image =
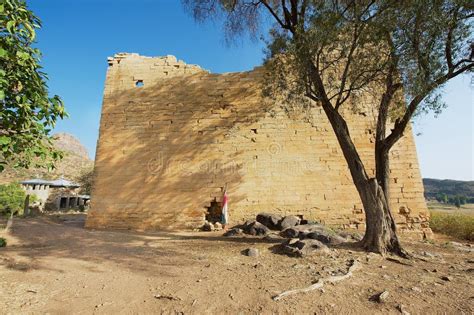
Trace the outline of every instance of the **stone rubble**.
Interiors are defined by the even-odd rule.
[[[249,248],[245,250],[244,249],[244,253],[246,256],[253,257],[258,257],[259,255],[259,250],[255,248]]]

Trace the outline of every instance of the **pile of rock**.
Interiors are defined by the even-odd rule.
[[[329,252],[327,245],[335,245],[352,240],[357,240],[361,237],[356,234],[352,234],[345,232],[338,233],[328,227],[318,223],[310,223],[301,216],[297,216],[291,215],[283,217],[275,214],[267,213],[261,213],[256,216],[256,220],[248,221],[227,231],[223,236],[237,236],[245,234],[256,236],[264,236],[268,237],[277,234],[281,237],[287,239],[280,246],[281,251],[286,254],[293,256],[303,256],[314,252],[325,253]]]
[[[302,240],[294,238],[288,240],[284,242],[280,245],[280,250],[281,252],[290,256],[302,257],[314,253],[325,254],[329,253],[329,249],[326,245],[321,242],[317,240],[311,239],[304,239]]]
[[[212,223],[206,220],[201,228],[202,231],[218,231],[222,230],[222,224],[219,222]]]

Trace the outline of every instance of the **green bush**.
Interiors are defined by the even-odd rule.
[[[4,247],[7,246],[7,240],[2,237],[0,237],[0,247]]]
[[[23,212],[24,204],[26,196],[25,192],[19,184],[8,184],[4,185],[0,185],[0,214],[6,215],[11,213],[18,214],[22,214]]]
[[[460,213],[453,214],[442,212],[435,211],[431,211],[430,227],[433,231],[451,236],[462,239],[473,241],[474,239],[474,216]]]

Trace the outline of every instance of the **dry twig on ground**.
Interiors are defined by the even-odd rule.
[[[329,282],[330,283],[334,283],[339,282],[348,278],[352,276],[354,271],[360,268],[360,264],[356,260],[352,260],[347,273],[343,275],[337,276],[332,276],[325,279],[320,279],[312,285],[308,287],[296,289],[285,291],[273,297],[273,301],[277,301],[287,296],[296,294],[301,293],[307,292],[318,289],[323,287],[325,283]]]

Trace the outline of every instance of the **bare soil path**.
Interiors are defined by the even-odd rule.
[[[332,248],[329,255],[293,258],[273,253],[275,242],[251,237],[224,238],[221,232],[167,233],[147,233],[87,230],[83,228],[84,215],[70,215],[58,217],[41,217],[15,220],[9,239],[8,247],[0,249],[0,314],[93,314],[236,314],[401,314],[401,309],[412,314],[474,314],[474,247],[449,245],[444,238],[431,243],[405,240],[405,247],[423,259],[416,259],[405,265],[346,247]],[[351,259],[358,259],[362,267],[350,278],[339,283],[325,285],[323,289],[287,297],[279,301],[273,301],[272,296],[289,289],[309,286],[321,278],[345,273]],[[370,297],[385,290],[390,294],[384,303],[372,302]],[[259,248],[260,257],[245,257],[241,252],[250,247]]]

